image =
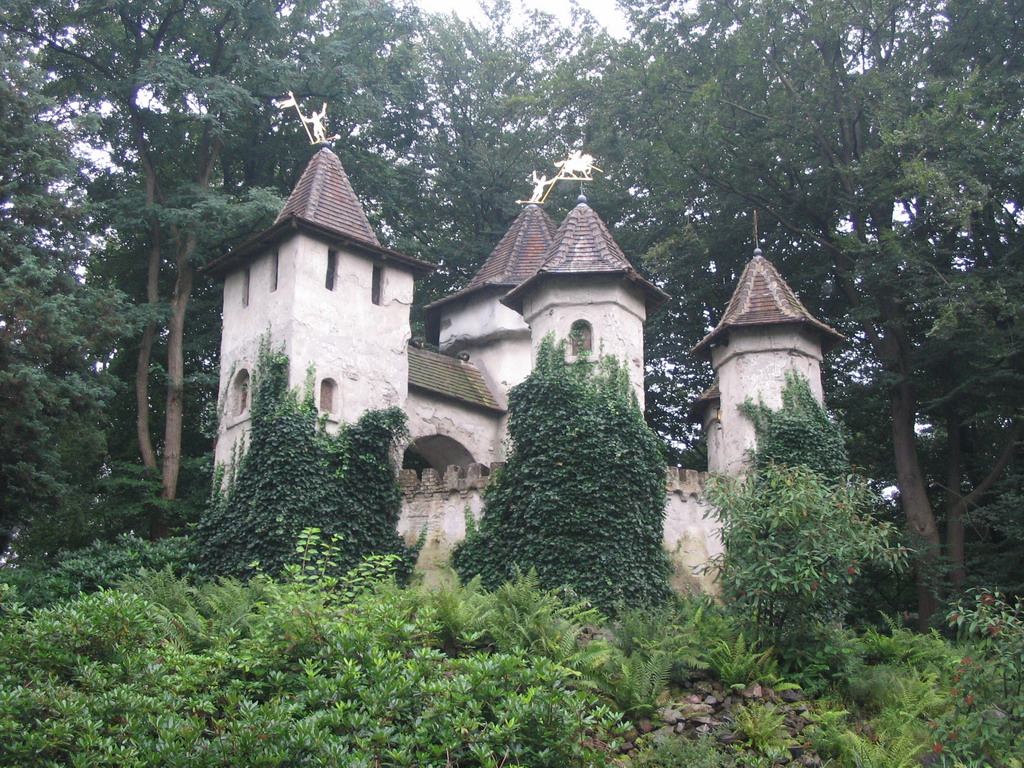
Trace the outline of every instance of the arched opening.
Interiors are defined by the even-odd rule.
[[[593,330],[591,324],[584,320],[577,320],[572,324],[570,332],[570,351],[573,356],[577,356],[584,353],[589,353],[593,351]]]
[[[442,435],[429,435],[415,439],[408,447],[403,457],[402,468],[420,470],[430,467],[443,473],[449,465],[467,466],[475,462],[474,457],[464,446],[455,439]]]
[[[250,377],[247,370],[243,369],[236,374],[231,390],[231,399],[233,406],[233,411],[234,415],[240,415],[248,411],[249,403]]]
[[[332,379],[326,378],[321,381],[319,396],[319,409],[324,412],[333,413],[336,411],[337,390],[337,383]]]

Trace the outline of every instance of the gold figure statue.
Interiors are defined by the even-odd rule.
[[[558,181],[566,180],[593,181],[592,171],[604,172],[594,164],[594,157],[579,150],[572,150],[567,158],[553,164],[559,170],[554,177],[549,180],[546,175],[538,175],[536,171],[532,172],[533,191],[529,199],[516,201],[522,204],[543,204]]]
[[[315,145],[339,139],[340,135],[336,134],[331,136],[326,136],[325,118],[328,105],[324,102],[319,112],[314,110],[308,117],[303,114],[293,93],[289,91],[288,98],[277,102],[276,106],[280,109],[295,108],[303,124],[311,145]]]

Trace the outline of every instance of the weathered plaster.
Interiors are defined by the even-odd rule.
[[[488,464],[504,460],[501,428],[503,423],[502,414],[473,407],[413,387],[409,390],[405,408],[411,440],[432,435],[443,435],[460,443],[472,456],[475,463]]]
[[[749,454],[756,446],[756,436],[753,423],[739,409],[748,399],[774,409],[781,407],[786,372],[796,371],[808,379],[813,394],[820,402],[822,398],[820,364],[822,359],[820,341],[815,334],[797,325],[781,324],[765,326],[730,329],[727,344],[716,346],[712,351],[712,364],[717,374],[721,395],[719,432],[709,446],[709,471],[730,474],[741,474],[749,463]]]

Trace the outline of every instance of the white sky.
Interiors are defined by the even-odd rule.
[[[615,0],[512,0],[514,7],[519,6],[530,10],[537,9],[553,14],[564,24],[568,25],[570,21],[571,7],[578,6],[590,11],[601,25],[614,35],[621,36],[625,35],[626,24],[624,15],[619,11]],[[464,18],[482,21],[482,15],[477,0],[417,0],[420,7],[429,12],[454,13]]]

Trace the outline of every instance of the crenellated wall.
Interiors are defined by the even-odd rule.
[[[405,496],[398,529],[408,544],[414,543],[425,527],[428,534],[417,564],[427,585],[437,584],[452,576],[447,564],[454,546],[465,537],[466,508],[479,521],[483,507],[482,495],[493,471],[502,465],[496,463],[491,465],[473,464],[466,467],[450,466],[443,474],[434,469],[424,469],[421,476],[414,470],[400,470],[399,481]],[[667,498],[665,524],[665,546],[673,567],[671,585],[679,592],[715,591],[712,575],[704,571],[709,559],[722,551],[717,524],[703,516],[708,506],[703,496],[707,473],[669,468],[666,479]]]

